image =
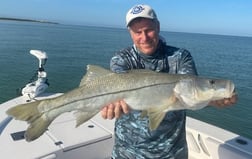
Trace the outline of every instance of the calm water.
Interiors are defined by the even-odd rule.
[[[80,80],[85,72],[85,66],[88,64],[97,64],[108,68],[110,59],[114,52],[131,44],[131,40],[126,30],[122,29],[95,27],[58,25],[34,23],[0,21],[0,104],[12,98],[17,96],[16,90],[24,86],[36,72],[38,65],[38,60],[33,56],[29,54],[29,50],[34,49],[38,49],[46,51],[49,57],[45,68],[48,74],[50,86],[48,91],[53,92],[65,92],[78,86]],[[239,95],[239,101],[235,106],[225,109],[220,109],[208,107],[198,111],[188,111],[188,115],[200,119],[242,135],[252,139],[252,81],[252,75],[251,71],[252,65],[252,38],[244,37],[198,34],[166,32],[161,32],[161,35],[166,38],[168,44],[188,49],[192,53],[200,75],[214,77],[231,79],[235,82],[237,91]]]

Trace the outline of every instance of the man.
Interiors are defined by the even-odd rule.
[[[141,111],[130,110],[127,104],[122,99],[105,107],[101,112],[102,118],[109,119],[117,118],[115,125],[115,143],[111,158],[120,159],[128,158],[145,159],[162,158],[184,159],[188,158],[188,153],[186,141],[185,126],[185,119],[186,115],[184,110],[168,112],[158,128],[152,132],[148,126],[148,117],[141,117]],[[111,60],[111,70],[118,73],[122,73],[130,69],[148,69],[159,72],[166,72],[172,74],[190,74],[197,75],[197,73],[193,59],[189,52],[186,50],[166,45],[165,40],[159,37],[160,25],[156,13],[149,5],[136,5],[127,12],[126,19],[126,24],[134,44],[132,47],[125,48],[117,53]],[[235,96],[229,99],[225,99],[211,102],[212,105],[219,106],[224,106],[233,104],[236,100]]]

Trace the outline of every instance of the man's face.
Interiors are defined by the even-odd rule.
[[[151,55],[152,54],[156,51],[159,40],[159,35],[160,27],[159,29],[159,24],[157,21],[156,23],[150,19],[142,18],[138,19],[137,19],[131,22],[129,29],[130,34],[133,41],[138,50],[147,55]]]

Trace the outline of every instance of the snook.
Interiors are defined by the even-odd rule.
[[[148,116],[151,130],[156,129],[159,125],[167,111],[182,109],[197,109],[202,108],[208,105],[209,101],[214,100],[231,97],[234,90],[234,84],[228,80],[201,78],[196,76],[182,75],[173,75],[165,73],[159,73],[148,70],[131,70],[126,73],[117,74],[97,66],[88,65],[87,72],[81,82],[79,87],[58,97],[16,106],[8,110],[7,114],[19,120],[27,121],[30,124],[25,134],[26,140],[30,141],[34,140],[43,134],[54,119],[63,113],[73,111],[75,112],[76,120],[76,127],[87,121],[100,111],[102,107],[112,102],[123,99],[133,110],[142,110],[144,115]]]

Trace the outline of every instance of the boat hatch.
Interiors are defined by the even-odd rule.
[[[12,133],[11,136],[14,141],[21,140],[25,139],[24,135],[25,133],[25,131],[20,131],[18,132]]]

